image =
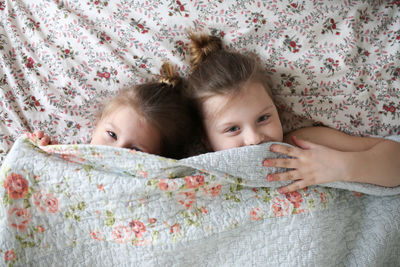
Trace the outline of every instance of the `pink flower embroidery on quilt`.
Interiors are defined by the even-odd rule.
[[[191,209],[193,204],[196,202],[195,193],[196,192],[179,192],[178,195],[178,202],[182,205],[186,207],[187,209]]]
[[[299,192],[295,191],[287,193],[285,193],[285,197],[292,203],[295,208],[299,208],[300,207],[302,202],[303,202],[302,196]]]
[[[214,197],[220,194],[220,193],[222,186],[223,185],[219,184],[217,185],[210,185],[203,188],[204,192],[208,195],[210,195]]]
[[[124,244],[130,241],[131,239],[132,232],[130,228],[126,226],[120,225],[118,225],[113,227],[112,235],[115,242],[122,244]]]
[[[16,260],[16,255],[14,251],[15,250],[9,250],[5,252],[4,260],[7,262],[8,261],[12,261]]]
[[[10,174],[12,175],[8,175],[4,183],[4,186],[7,191],[9,198],[16,200],[16,199],[23,198],[26,196],[29,188],[28,181],[19,174],[13,173]]]
[[[144,224],[140,221],[134,220],[132,220],[129,224],[133,233],[135,234],[136,238],[142,238],[143,233],[147,232],[146,231],[146,228]]]
[[[158,185],[160,190],[163,191],[170,191],[175,190],[177,186],[174,180],[172,179],[160,179]]]
[[[197,176],[188,176],[184,177],[184,179],[186,183],[187,188],[196,188],[201,186],[204,185],[204,176],[200,175],[195,175]]]
[[[33,196],[34,203],[40,210],[49,212],[50,213],[56,213],[58,210],[58,199],[50,193],[45,194],[39,191],[40,192],[36,192]]]
[[[8,209],[8,215],[9,215],[8,219],[10,222],[12,227],[16,228],[21,231],[25,231],[27,228],[31,220],[31,214],[29,210],[25,208],[23,208],[16,206],[14,206]]]
[[[95,240],[101,241],[104,240],[104,235],[100,232],[96,230],[95,231],[91,231],[90,233],[91,237]]]
[[[253,208],[250,212],[250,216],[251,220],[256,221],[257,221],[263,218],[264,214],[264,211],[260,208],[258,207]]]
[[[275,217],[280,217],[291,214],[291,206],[289,202],[285,199],[281,199],[278,197],[276,197],[273,201],[271,207],[271,209]]]
[[[176,234],[180,232],[180,225],[177,223],[175,224],[170,227],[170,234]]]

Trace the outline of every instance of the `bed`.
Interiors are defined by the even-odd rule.
[[[265,181],[266,173],[277,170],[262,168],[262,158],[271,155],[266,144],[253,148],[243,148],[221,153],[211,153],[177,161],[129,151],[88,146],[97,112],[106,98],[123,88],[146,81],[158,73],[163,61],[169,60],[183,77],[189,73],[188,30],[202,31],[222,37],[230,50],[256,52],[268,72],[285,132],[311,125],[325,125],[354,135],[392,137],[397,140],[400,133],[400,1],[251,1],[204,1],[52,0],[0,0],[0,87],[0,160],[2,164],[0,179],[2,204],[0,214],[0,266],[112,266],[299,266],[400,266],[400,189],[343,183],[310,187],[290,195],[280,195],[276,190],[279,185]],[[63,145],[40,147],[35,139],[24,133],[43,130]],[[20,182],[22,192],[9,193],[10,180]]]

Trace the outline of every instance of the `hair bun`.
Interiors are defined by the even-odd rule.
[[[201,34],[197,35],[191,32],[189,35],[189,39],[191,40],[190,49],[190,63],[192,68],[194,69],[198,67],[200,63],[204,62],[207,57],[214,53],[223,49],[222,43],[221,39],[215,36],[205,34]]]
[[[159,83],[163,83],[169,86],[174,87],[181,81],[181,78],[177,75],[174,72],[173,66],[170,63],[164,62],[161,68],[162,74],[162,75],[159,80]]]

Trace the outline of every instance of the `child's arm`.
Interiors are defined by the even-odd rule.
[[[378,185],[392,187],[400,185],[400,143],[380,138],[375,138],[351,136],[336,130],[324,127],[311,127],[298,130],[291,133],[285,137],[285,141],[299,147],[292,148],[281,145],[272,145],[270,150],[295,158],[291,159],[269,159],[263,162],[265,166],[269,166],[289,168],[293,168],[294,170],[268,176],[268,181],[291,180],[296,180],[293,183],[280,189],[281,193],[293,191],[303,188],[310,185],[325,183],[336,181],[348,181],[370,183]]]

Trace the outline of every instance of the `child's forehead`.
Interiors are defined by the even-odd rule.
[[[238,95],[236,94],[222,94],[218,95],[215,95],[208,98],[203,102],[202,108],[207,118],[212,118],[214,119],[218,117],[225,112],[230,109],[234,102],[236,102],[235,99]]]
[[[249,80],[241,86],[238,94],[245,94],[254,93],[255,91],[266,92],[268,95],[268,91],[267,89],[263,83],[258,81]]]
[[[102,116],[101,120],[104,121],[113,121],[118,122],[121,118],[125,118],[125,119],[133,116],[141,121],[146,121],[146,118],[134,107],[130,105],[119,105],[107,110]]]
[[[210,97],[203,102],[202,108],[206,118],[215,120],[221,118],[221,116],[228,115],[231,113],[236,113],[238,108],[241,109],[253,109],[253,101],[254,104],[262,102],[265,103],[265,107],[275,106],[272,100],[264,86],[260,83],[249,82],[243,85],[238,90],[233,93],[229,93],[216,95]]]

